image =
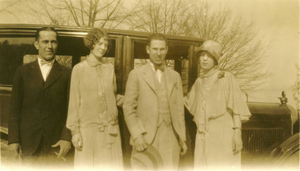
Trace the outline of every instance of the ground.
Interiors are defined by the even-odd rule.
[[[242,162],[242,166],[243,170],[269,170],[275,166],[272,164],[270,156],[264,155],[257,155],[249,154],[245,152],[243,152]],[[7,141],[1,139],[1,171],[5,170],[15,170],[16,167],[17,169],[20,163],[12,154],[12,149],[7,145]],[[297,161],[290,160],[284,167],[285,168],[280,170],[300,170],[293,167],[288,167],[293,165],[290,163],[297,163]],[[192,170],[192,167],[191,167],[189,162],[182,163],[182,167],[183,166],[180,170]],[[299,158],[299,152],[297,153],[298,157],[294,157],[293,159]],[[181,160],[185,161],[189,160],[183,159]],[[299,164],[297,167],[299,168]],[[22,171],[24,170],[22,167]]]

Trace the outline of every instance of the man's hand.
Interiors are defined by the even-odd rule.
[[[182,157],[187,151],[187,146],[185,142],[180,139],[179,141],[180,149],[181,147],[181,152],[180,153]]]
[[[66,155],[67,153],[71,148],[71,143],[69,141],[63,140],[59,140],[56,144],[52,145],[52,147],[56,147],[60,146],[60,150],[58,154],[58,158],[60,158]]]
[[[14,143],[10,144],[10,146],[14,154],[12,155],[16,157],[14,158],[18,158],[19,155],[22,155],[22,152],[21,147],[19,143]]]
[[[140,152],[146,150],[147,148],[147,144],[145,140],[143,135],[141,135],[137,137],[134,141],[134,146],[136,150]]]
[[[83,147],[83,142],[82,137],[80,133],[73,135],[72,138],[72,142],[74,146],[77,150],[81,151]]]
[[[236,154],[240,152],[242,150],[243,146],[241,135],[241,131],[240,129],[236,129],[234,130],[233,143],[232,142],[233,149],[233,153]]]

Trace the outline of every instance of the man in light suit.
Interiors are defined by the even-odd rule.
[[[167,40],[165,36],[161,34],[153,34],[149,36],[146,50],[150,58],[150,62],[143,66],[130,72],[127,82],[123,107],[126,123],[131,135],[130,143],[134,146],[134,149],[141,152],[147,148],[147,144],[152,145],[160,154],[163,161],[164,169],[178,169],[180,154],[185,154],[187,149],[186,143],[184,111],[182,86],[180,74],[166,67],[164,63],[165,58],[168,51]]]
[[[16,156],[21,156],[23,163],[35,166],[40,165],[57,163],[71,149],[71,132],[65,127],[67,114],[69,82],[71,70],[60,65],[55,59],[55,55],[58,47],[57,34],[56,29],[49,27],[44,27],[37,31],[36,40],[34,44],[39,54],[38,60],[19,67],[16,71],[13,84],[10,109],[8,131],[8,141]],[[56,152],[54,148],[60,148]]]

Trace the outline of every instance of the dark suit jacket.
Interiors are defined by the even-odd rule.
[[[71,140],[71,133],[65,126],[66,122],[68,101],[69,88],[71,69],[62,66],[55,61],[45,83],[44,82],[37,59],[36,61],[22,66],[17,69],[15,74],[11,99],[8,129],[8,143],[20,143],[23,154],[30,155],[36,151],[42,138],[44,139],[43,147],[46,152],[50,150],[52,145],[61,140]]]

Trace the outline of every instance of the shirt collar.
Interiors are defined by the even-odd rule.
[[[97,60],[94,56],[91,56],[89,55],[86,60],[89,65],[93,67],[100,65],[102,65],[103,61],[102,63],[102,59],[101,61]]]
[[[55,57],[53,60],[49,61],[44,60],[43,58],[39,56],[38,58],[38,62],[40,66],[41,67],[42,67],[42,63],[47,63],[48,65],[48,66],[52,67],[55,61]]]
[[[154,66],[155,65],[151,62],[148,63],[150,64],[152,69],[153,69],[154,72],[156,72]]]
[[[160,66],[157,66],[156,68],[155,63],[154,65],[151,61],[149,62],[154,72],[158,71],[156,70],[160,68],[161,71],[163,72],[165,68],[166,67],[164,63]]]

